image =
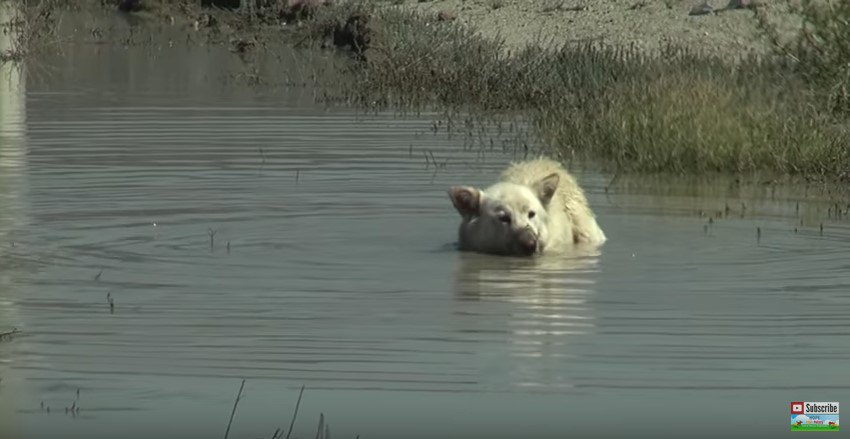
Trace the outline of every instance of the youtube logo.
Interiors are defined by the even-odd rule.
[[[804,412],[804,403],[802,402],[792,402],[791,405],[791,414],[803,414]]]

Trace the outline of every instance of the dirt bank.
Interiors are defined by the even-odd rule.
[[[767,43],[760,35],[754,9],[726,9],[728,0],[714,0],[707,2],[715,12],[703,15],[691,15],[691,9],[701,4],[702,0],[436,0],[432,1],[406,0],[393,2],[402,6],[431,14],[443,12],[455,17],[458,21],[471,25],[485,37],[502,37],[509,49],[517,49],[536,42],[560,44],[574,41],[599,40],[616,45],[633,45],[650,50],[669,43],[681,45],[709,53],[762,53],[769,49]],[[771,19],[784,27],[793,26],[794,21],[790,13],[787,0],[764,0],[756,2]]]

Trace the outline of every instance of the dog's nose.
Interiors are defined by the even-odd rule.
[[[538,243],[537,237],[531,232],[527,230],[524,230],[519,234],[518,239],[521,250],[527,254],[532,254],[536,252]]]

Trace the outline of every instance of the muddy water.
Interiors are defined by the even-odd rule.
[[[789,400],[840,401],[850,395],[850,327],[850,276],[846,256],[850,228],[830,211],[829,198],[813,188],[779,193],[724,184],[620,183],[605,191],[611,176],[575,170],[611,240],[601,249],[532,260],[458,254],[452,247],[458,219],[444,192],[451,183],[488,184],[514,153],[465,151],[463,137],[433,134],[431,117],[363,116],[350,109],[327,109],[315,103],[316,89],[249,86],[226,77],[243,67],[227,50],[173,44],[157,48],[72,45],[59,57],[44,57],[38,73],[3,81],[0,155],[0,331],[18,327],[24,334],[0,345],[0,437],[217,437],[224,434],[241,378],[247,379],[229,437],[270,437],[277,427],[287,428],[301,385],[307,386],[292,436],[312,436],[321,412],[336,436],[374,438],[419,437],[542,437],[647,436],[687,430],[689,436],[773,436],[787,430]],[[432,155],[441,165],[437,170],[422,157]],[[294,51],[286,59],[313,59]]]

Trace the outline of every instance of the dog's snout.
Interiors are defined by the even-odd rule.
[[[535,234],[527,229],[525,229],[519,232],[518,241],[522,250],[527,254],[532,254],[536,252],[538,245],[538,240]]]

